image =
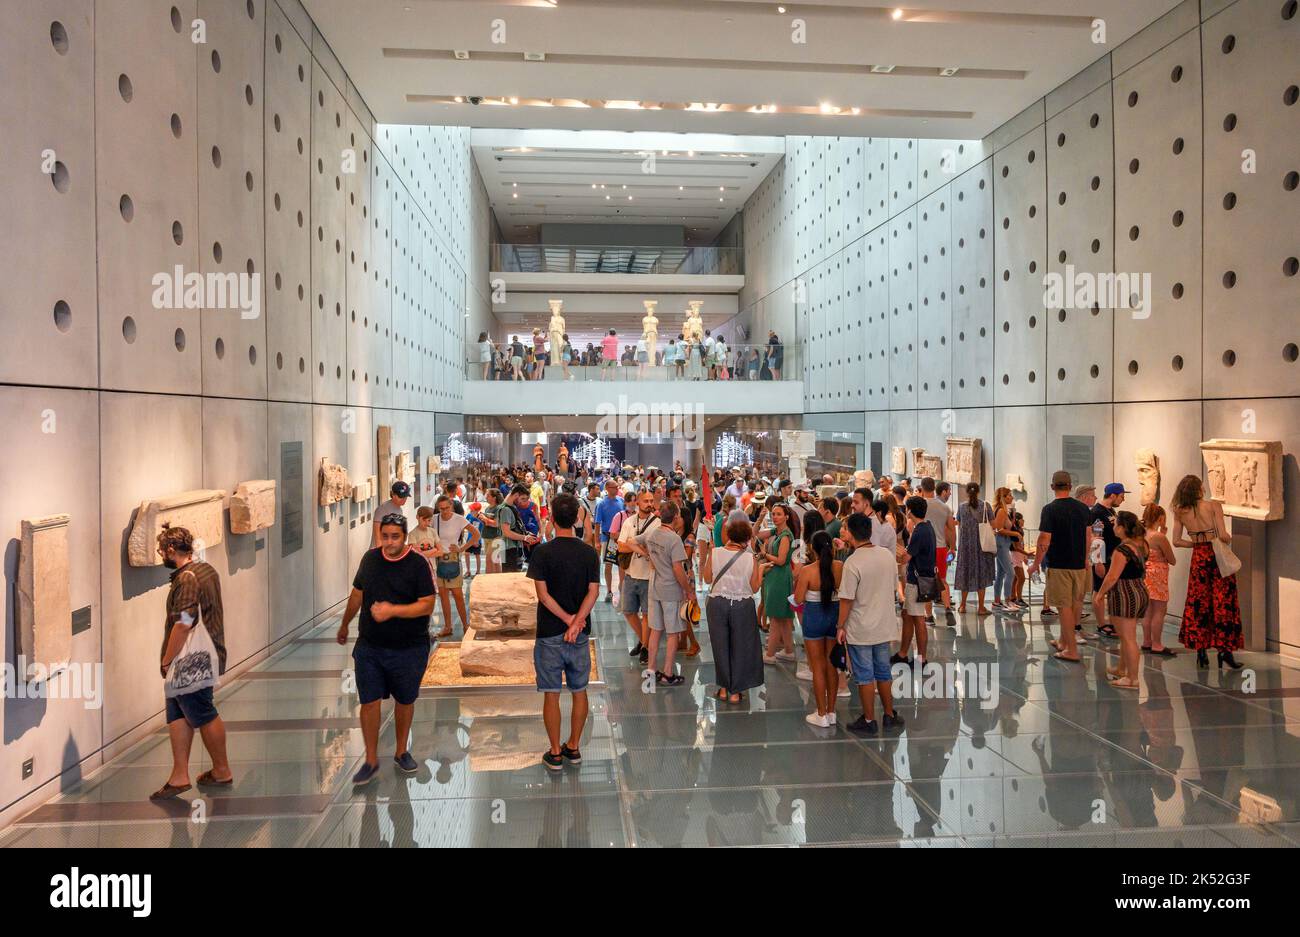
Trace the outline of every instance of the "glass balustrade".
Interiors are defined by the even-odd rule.
[[[704,246],[660,246],[513,244],[496,243],[491,246],[491,270],[495,272],[520,273],[743,275],[743,250],[739,248]]]
[[[637,360],[637,346],[620,343],[617,358],[606,360],[598,345],[578,350],[575,359],[551,365],[549,354],[543,351],[541,363],[531,345],[522,341],[514,346],[509,342],[490,342],[490,348],[480,347],[479,343],[469,343],[465,351],[466,379],[475,381],[488,380],[662,381],[711,380],[744,381],[802,380],[802,347],[798,345],[727,345],[724,353],[707,356],[703,346],[659,345],[655,362]]]

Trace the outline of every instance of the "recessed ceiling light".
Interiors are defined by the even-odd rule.
[[[893,20],[899,20],[904,16],[904,12],[901,8],[897,8],[893,10],[892,15]]]
[[[785,6],[778,6],[777,9],[778,13],[783,14],[787,11]]]

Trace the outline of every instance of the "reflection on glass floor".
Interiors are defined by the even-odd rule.
[[[1103,676],[1115,648],[1089,641],[1082,666],[1053,661],[1037,611],[1023,620],[965,615],[930,630],[931,661],[986,666],[997,691],[985,704],[969,686],[950,696],[900,699],[907,727],[900,733],[859,739],[842,728],[859,715],[856,697],[838,701],[839,726],[821,730],[804,722],[811,691],[790,663],[767,667],[767,683],[739,706],[720,704],[709,695],[714,670],[705,632],[699,657],[680,660],[685,686],[644,693],[625,622],[603,601],[594,612],[607,688],[593,692],[581,766],[552,776],[538,761],[546,744],[536,692],[510,691],[424,698],[417,704],[412,747],[421,769],[410,778],[391,771],[392,719],[382,729],[380,782],[355,793],[349,781],[362,755],[355,696],[343,690],[349,651],[332,643],[336,621],[325,622],[219,693],[236,781],[232,789],[158,805],[147,802],[171,763],[166,735],[159,731],[87,778],[69,780],[60,796],[29,814],[0,835],[3,846],[684,846],[735,845],[1024,846],[1300,846],[1300,673],[1270,655],[1243,654],[1244,671],[1198,670],[1190,652],[1173,659],[1145,658],[1140,694],[1112,689]],[[196,739],[192,775],[208,766]]]

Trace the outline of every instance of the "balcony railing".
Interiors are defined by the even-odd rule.
[[[495,272],[520,273],[743,275],[743,250],[736,248],[720,247],[512,244],[492,244],[491,270]]]
[[[619,358],[609,363],[600,357],[592,359],[583,348],[575,361],[552,365],[548,354],[540,367],[526,344],[524,356],[515,362],[510,355],[510,342],[494,343],[489,362],[483,362],[483,350],[474,342],[466,350],[466,378],[471,381],[494,380],[656,381],[707,380],[746,381],[802,380],[801,345],[781,345],[776,357],[779,367],[774,370],[771,366],[772,347],[767,345],[730,346],[722,359],[703,360],[699,349],[680,363],[674,359],[678,346],[659,346],[656,363],[636,361],[635,346],[620,345]]]

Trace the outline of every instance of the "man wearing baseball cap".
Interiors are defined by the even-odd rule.
[[[411,495],[410,485],[402,480],[397,480],[392,483],[390,490],[390,499],[379,505],[373,516],[372,549],[380,547],[380,523],[382,518],[394,514],[401,515],[409,527],[409,521],[404,508]]]
[[[1093,592],[1098,590],[1105,576],[1113,553],[1122,539],[1115,531],[1118,507],[1124,502],[1124,496],[1129,493],[1121,483],[1113,482],[1106,485],[1103,491],[1103,497],[1091,505],[1092,532],[1094,539],[1100,538],[1104,545],[1104,553],[1094,546],[1091,558]],[[1113,626],[1103,620],[1098,620],[1098,632],[1108,637],[1117,637]],[[1099,616],[1105,613],[1104,608],[1098,612]],[[1098,562],[1098,555],[1102,556],[1102,561]]]

